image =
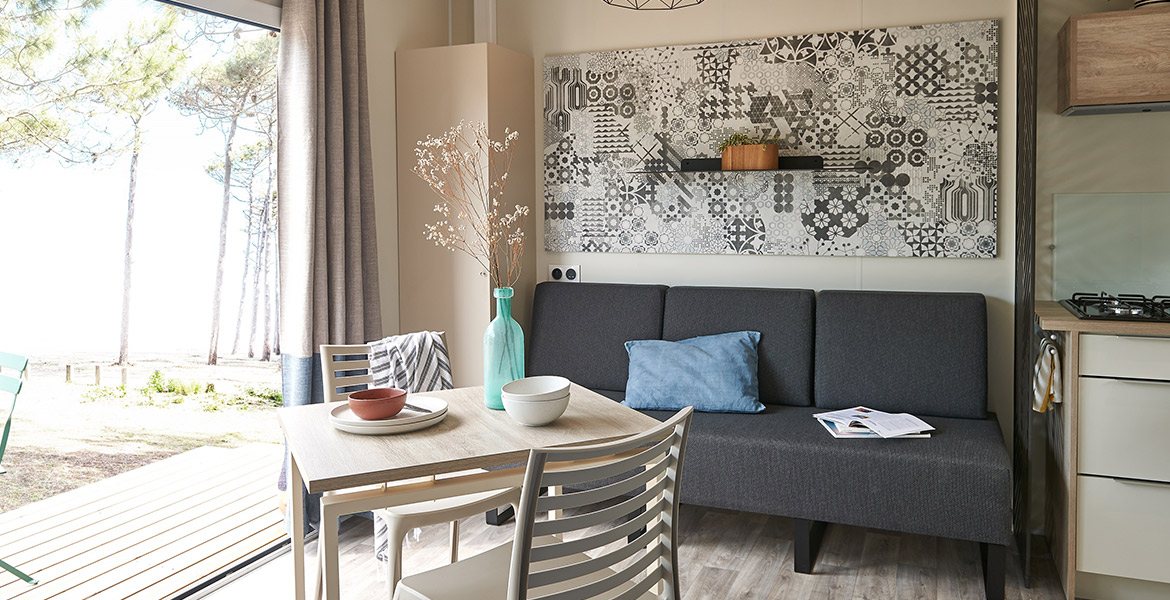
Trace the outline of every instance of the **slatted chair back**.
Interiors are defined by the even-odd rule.
[[[358,344],[356,345],[321,345],[319,349],[321,358],[323,395],[325,403],[343,401],[347,401],[349,393],[370,387],[374,381],[370,363],[371,349],[369,345]]]
[[[30,360],[26,357],[21,355],[0,351],[0,374],[6,370],[10,369],[16,372],[16,377],[20,378],[24,373]]]
[[[0,374],[0,392],[5,392],[12,395],[14,397],[19,394],[23,384],[23,382],[19,379],[10,375]]]
[[[611,443],[571,448],[533,450],[530,455],[519,509],[508,587],[508,600],[581,600],[600,597],[631,600],[652,592],[657,598],[678,600],[682,596],[679,585],[677,539],[680,477],[692,410],[689,406],[651,431]],[[540,495],[541,487],[585,489],[554,495]],[[557,517],[537,522],[538,514]]]
[[[4,435],[0,436],[0,461],[4,460],[4,450],[8,443],[8,433],[12,428],[12,415],[16,410],[16,396],[20,395],[20,388],[26,383],[19,379],[20,375],[25,373],[25,369],[28,365],[28,359],[17,355],[4,352],[0,352],[0,366],[11,369],[19,373],[14,377],[0,372],[0,398],[5,395],[12,394],[12,409],[8,413],[8,420],[4,426]],[[0,559],[0,568],[35,586],[37,581],[24,572]],[[0,473],[5,473],[4,468],[0,467]],[[13,357],[20,360],[8,361]]]
[[[11,429],[12,418],[16,405],[16,399],[21,390],[23,383],[19,378],[4,374],[0,374],[0,398],[4,398],[8,395],[11,395],[11,405],[7,419],[4,425],[2,434],[0,434],[0,462],[2,462]],[[4,469],[0,466],[0,473],[5,473]]]

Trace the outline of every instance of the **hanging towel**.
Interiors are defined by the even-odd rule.
[[[449,356],[444,344],[441,332],[425,331],[388,337],[370,344],[372,352],[370,360],[375,387],[398,387],[412,393],[449,389],[453,387]]]
[[[1047,411],[1053,403],[1062,403],[1062,381],[1060,356],[1057,348],[1050,338],[1045,337],[1040,344],[1040,351],[1034,368],[1033,389],[1034,387],[1033,408],[1036,412],[1043,413]]]
[[[375,387],[396,387],[412,393],[452,389],[453,385],[449,357],[441,332],[424,331],[388,337],[371,343],[370,368]],[[375,557],[378,563],[377,581],[386,581],[389,572],[388,557],[389,544],[387,523],[378,515],[374,514],[374,534]],[[416,537],[418,532],[411,532]]]

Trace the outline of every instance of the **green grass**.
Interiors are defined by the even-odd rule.
[[[116,386],[97,386],[82,392],[82,402],[90,403],[110,399],[121,399],[126,397],[127,392],[126,387],[122,385]]]
[[[249,385],[244,388],[245,394],[266,401],[268,405],[275,407],[279,407],[283,405],[283,399],[281,390],[269,387],[256,387]]]
[[[146,386],[141,390],[144,395],[159,394],[176,394],[182,396],[196,395],[207,393],[214,393],[215,389],[214,384],[195,381],[185,381],[173,378],[165,378],[161,371],[155,370],[151,375]]]

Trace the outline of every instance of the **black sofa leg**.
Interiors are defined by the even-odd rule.
[[[646,527],[644,526],[629,534],[627,538],[628,543],[634,543],[638,537],[639,537],[647,531]],[[638,509],[636,512],[629,515],[627,521],[632,520],[645,513],[645,507]]]
[[[981,558],[985,588],[985,596],[987,600],[1003,600],[1005,596],[1005,578],[1007,554],[1007,545],[980,543]]]
[[[516,514],[513,506],[509,505],[501,509],[493,509],[485,513],[485,519],[487,524],[493,526],[500,526],[506,524]],[[541,496],[547,494],[547,487],[542,487],[539,492]]]
[[[499,508],[488,511],[485,516],[487,524],[493,526],[501,526],[508,522],[515,514],[512,506],[508,505],[501,510]]]
[[[825,522],[801,519],[797,518],[794,522],[794,541],[795,545],[794,564],[794,571],[798,573],[811,574],[821,543],[826,526]]]

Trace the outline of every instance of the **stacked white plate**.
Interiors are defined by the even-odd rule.
[[[355,415],[346,403],[338,403],[338,406],[330,411],[329,419],[332,425],[339,430],[361,435],[382,435],[402,433],[423,429],[440,423],[446,416],[448,409],[447,401],[428,396],[409,394],[406,403],[422,410],[405,407],[396,415],[387,419],[375,420],[365,420]]]

